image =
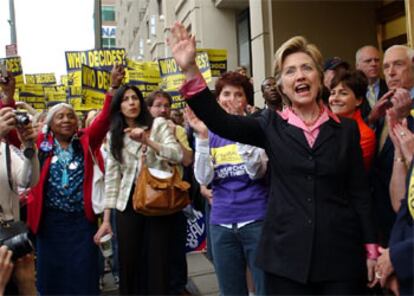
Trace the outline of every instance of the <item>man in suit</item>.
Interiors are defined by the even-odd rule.
[[[380,78],[381,65],[380,62],[380,54],[379,50],[375,47],[370,45],[366,45],[357,50],[356,55],[356,60],[355,65],[356,69],[361,71],[365,74],[368,79],[368,86],[366,94],[366,99],[363,103],[361,107],[361,111],[363,118],[367,118],[368,115],[375,104],[388,90],[385,80]]]
[[[368,117],[369,123],[375,127],[378,146],[376,158],[374,160],[372,171],[372,181],[377,220],[380,233],[380,241],[385,247],[388,243],[390,232],[395,220],[395,214],[391,205],[389,193],[389,187],[394,159],[394,147],[388,135],[388,129],[384,119],[386,110],[391,108],[399,119],[407,118],[409,130],[414,130],[413,118],[410,113],[414,96],[414,50],[402,45],[396,45],[391,47],[385,51],[383,65],[384,74],[387,85],[390,90],[386,93],[377,101]]]

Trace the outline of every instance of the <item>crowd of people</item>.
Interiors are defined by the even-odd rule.
[[[208,233],[208,250],[215,268],[221,295],[388,295],[414,295],[414,179],[413,166],[414,144],[414,124],[411,112],[414,96],[414,49],[396,44],[385,51],[382,62],[379,50],[371,45],[361,47],[355,54],[355,68],[337,56],[324,62],[320,50],[301,36],[292,37],[280,46],[274,57],[273,75],[264,79],[260,87],[266,106],[262,109],[253,106],[253,79],[247,77],[246,68],[226,72],[216,81],[214,93],[209,90],[195,62],[196,51],[195,40],[180,23],[174,23],[167,42],[186,79],[179,91],[189,105],[183,110],[171,110],[172,97],[160,88],[145,98],[136,86],[122,83],[126,73],[122,65],[113,65],[110,86],[102,110],[89,112],[84,126],[71,104],[60,103],[39,114],[26,103],[14,102],[15,82],[11,74],[0,82],[1,91],[0,112],[1,161],[0,238],[6,224],[22,220],[27,223],[30,234],[25,252],[10,244],[0,247],[0,294],[81,295],[99,295],[104,263],[99,247],[106,236],[112,237],[116,261],[112,266],[119,277],[119,292],[123,295],[187,295],[186,228],[192,206],[164,215],[148,215],[135,211],[133,199],[144,164],[160,171],[178,170],[180,178],[189,182],[193,205],[205,210]],[[104,174],[104,195],[97,213],[94,202],[95,166]],[[22,120],[21,107],[33,115],[29,121]]]

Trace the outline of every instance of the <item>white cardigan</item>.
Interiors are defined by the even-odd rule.
[[[38,182],[40,170],[39,165],[39,161],[37,155],[37,151],[34,155],[31,160],[24,157],[15,146],[9,145],[10,149],[10,161],[13,191],[10,188],[7,172],[6,157],[6,145],[4,142],[0,142],[0,189],[1,187],[0,196],[0,220],[19,220],[19,196],[17,193],[17,187],[26,188],[32,187]]]

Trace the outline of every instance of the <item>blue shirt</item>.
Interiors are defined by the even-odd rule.
[[[73,140],[70,144],[67,149],[62,149],[59,143],[55,140],[47,185],[46,192],[45,207],[53,209],[57,209],[66,212],[74,213],[75,212],[82,212],[84,208],[83,193],[84,167],[84,158],[82,150],[76,152],[73,146]]]
[[[380,79],[377,79],[373,85],[373,87],[375,95],[376,100],[380,99],[378,98],[380,90]],[[369,98],[370,93],[369,88],[370,87],[367,87],[366,96],[366,98]]]

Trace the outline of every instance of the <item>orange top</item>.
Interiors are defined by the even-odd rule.
[[[360,144],[362,151],[364,166],[367,172],[371,167],[372,162],[376,149],[376,137],[374,131],[370,128],[367,125],[362,119],[361,112],[358,108],[351,118],[357,122],[360,133]]]

